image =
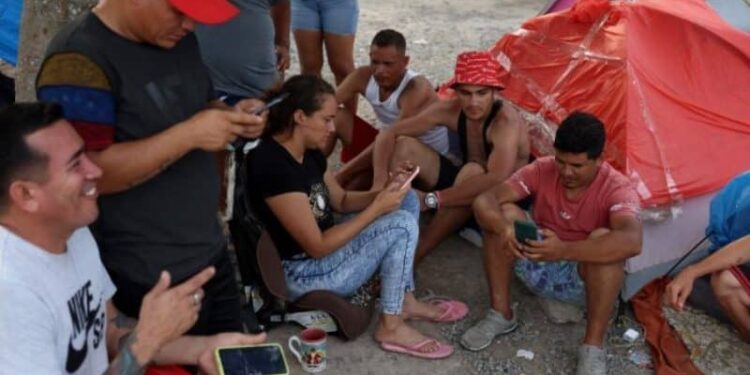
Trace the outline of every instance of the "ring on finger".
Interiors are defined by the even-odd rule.
[[[201,297],[200,292],[196,292],[192,294],[194,305],[200,305],[201,301]]]

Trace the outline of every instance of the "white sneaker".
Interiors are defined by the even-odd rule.
[[[463,334],[460,340],[461,345],[465,348],[472,351],[478,351],[486,348],[491,345],[495,337],[509,333],[515,330],[518,326],[517,314],[514,307],[512,308],[513,314],[513,318],[508,320],[500,313],[495,311],[490,308],[485,318],[480,320]]]
[[[591,345],[584,344],[579,347],[578,354],[578,362],[576,375],[607,375],[606,351],[604,349]]]

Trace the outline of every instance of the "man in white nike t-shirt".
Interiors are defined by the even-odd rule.
[[[207,372],[214,371],[213,348],[222,345],[259,343],[265,337],[232,333],[201,337],[180,336],[197,320],[203,294],[201,286],[213,276],[215,269],[208,268],[181,284],[170,288],[170,275],[164,271],[155,287],[144,297],[139,321],[130,320],[119,313],[110,300],[116,290],[101,262],[97,246],[87,226],[98,216],[96,183],[103,172],[83,153],[83,140],[62,116],[62,108],[57,104],[27,103],[12,105],[0,110],[0,374],[141,374],[148,363],[198,365]]]

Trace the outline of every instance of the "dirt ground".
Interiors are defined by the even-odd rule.
[[[584,324],[553,325],[546,319],[535,299],[518,288],[512,290],[522,322],[519,330],[498,340],[489,348],[476,354],[459,348],[458,339],[465,330],[485,313],[488,305],[487,288],[481,262],[481,250],[457,236],[452,236],[439,247],[416,271],[417,295],[423,295],[429,291],[458,298],[466,302],[472,310],[469,317],[453,325],[414,324],[423,332],[456,345],[456,353],[448,359],[436,361],[423,360],[381,351],[372,338],[374,323],[368,332],[352,342],[345,342],[336,337],[329,338],[328,374],[571,374],[575,372],[576,353],[585,328]],[[393,28],[406,35],[408,53],[411,57],[411,68],[423,74],[436,84],[451,78],[456,55],[462,51],[489,48],[502,34],[514,30],[525,20],[537,14],[547,0],[414,0],[405,2],[392,0],[360,0],[360,18],[355,50],[356,64],[367,64],[370,40],[379,29]],[[643,344],[625,345],[614,338],[609,357],[611,374],[645,374],[650,372],[634,365],[626,359],[630,352],[643,349]],[[301,329],[295,325],[287,325],[271,330],[268,341],[285,344],[289,337]],[[530,350],[536,355],[532,361],[516,356],[518,349]],[[301,368],[287,351],[292,373],[302,373]],[[369,107],[361,102],[360,110],[368,118]],[[331,72],[324,72],[325,77],[333,82]],[[293,64],[290,74],[298,72],[298,66]],[[292,60],[297,61],[293,50]]]
[[[435,251],[416,271],[417,297],[431,291],[437,294],[451,296],[465,301],[472,309],[468,318],[454,324],[439,325],[421,322],[413,323],[422,332],[455,345],[457,350],[450,358],[435,361],[425,360],[381,351],[371,336],[375,326],[374,321],[369,330],[354,341],[346,342],[337,337],[328,337],[328,368],[325,374],[428,374],[432,375],[469,374],[574,374],[577,349],[584,332],[584,323],[556,325],[548,321],[534,297],[517,286],[513,288],[512,293],[521,322],[520,328],[510,334],[497,339],[488,349],[476,353],[463,350],[458,342],[462,333],[484,314],[488,306],[487,289],[482,268],[480,250],[457,236],[452,236]],[[651,374],[650,370],[641,369],[627,360],[631,352],[642,352],[646,349],[641,341],[631,346],[618,338],[613,327],[608,343],[608,359],[610,374]],[[299,332],[301,327],[294,325],[286,325],[270,330],[269,341],[285,345],[290,336]],[[516,356],[519,349],[529,350],[535,354],[531,361]],[[304,373],[287,351],[291,371],[295,374]]]
[[[537,14],[546,4],[548,0],[419,0],[405,1],[383,0],[379,1],[365,0],[360,2],[360,20],[355,50],[355,58],[358,64],[368,64],[369,42],[376,32],[384,28],[393,28],[403,33],[407,39],[408,53],[411,57],[411,68],[422,73],[434,83],[442,82],[451,77],[456,55],[463,51],[490,48],[502,34],[514,30],[525,20]]]

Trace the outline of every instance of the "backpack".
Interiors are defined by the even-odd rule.
[[[262,281],[260,267],[257,260],[257,252],[258,244],[264,229],[264,225],[252,210],[247,192],[247,158],[240,147],[233,155],[235,163],[235,186],[233,198],[233,211],[228,223],[229,230],[236,255],[242,285],[256,290],[263,302],[262,306],[256,311],[253,305],[253,298],[248,298],[248,305],[245,323],[249,331],[257,333],[265,330],[265,326],[273,324],[271,317],[275,314],[283,313],[285,309],[283,301],[278,301],[269,291]]]

